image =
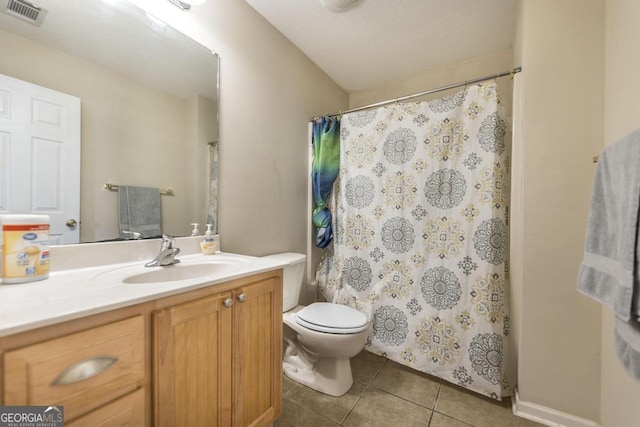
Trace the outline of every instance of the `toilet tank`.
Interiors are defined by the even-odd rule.
[[[302,288],[306,257],[304,254],[294,253],[282,253],[265,256],[265,258],[269,258],[286,264],[283,268],[283,312],[288,311],[298,305]]]

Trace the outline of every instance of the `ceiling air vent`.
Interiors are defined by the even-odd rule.
[[[34,4],[24,0],[5,0],[0,10],[5,13],[30,23],[36,26],[40,26],[47,12],[46,10]]]

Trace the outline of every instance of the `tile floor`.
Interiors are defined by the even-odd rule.
[[[510,398],[497,402],[455,386],[436,378],[405,367],[399,364],[368,352],[364,351],[351,360],[354,384],[348,393],[338,398],[322,394],[284,377],[283,384],[283,414],[273,423],[277,427],[331,427],[335,426],[398,427],[423,426],[436,427],[534,427],[543,425],[512,415]]]

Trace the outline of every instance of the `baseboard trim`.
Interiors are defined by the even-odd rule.
[[[516,387],[512,401],[512,410],[514,415],[542,424],[552,427],[600,427],[600,425],[596,422],[550,408],[537,404],[521,400]]]

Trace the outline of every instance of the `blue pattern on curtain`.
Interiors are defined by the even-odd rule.
[[[509,325],[507,267],[508,243],[507,209],[509,198],[508,129],[502,113],[494,82],[471,86],[453,95],[427,102],[401,104],[344,115],[341,126],[341,168],[333,199],[335,237],[332,251],[326,251],[318,276],[318,289],[321,299],[351,306],[367,314],[372,322],[365,349],[403,364],[496,399],[511,394],[506,372],[506,354]]]
[[[312,216],[313,223],[316,228],[316,246],[323,248],[327,247],[332,239],[332,216],[327,204],[330,195],[339,170],[340,156],[340,117],[324,117],[314,121],[312,140],[314,152],[312,167],[312,186],[315,205]]]

